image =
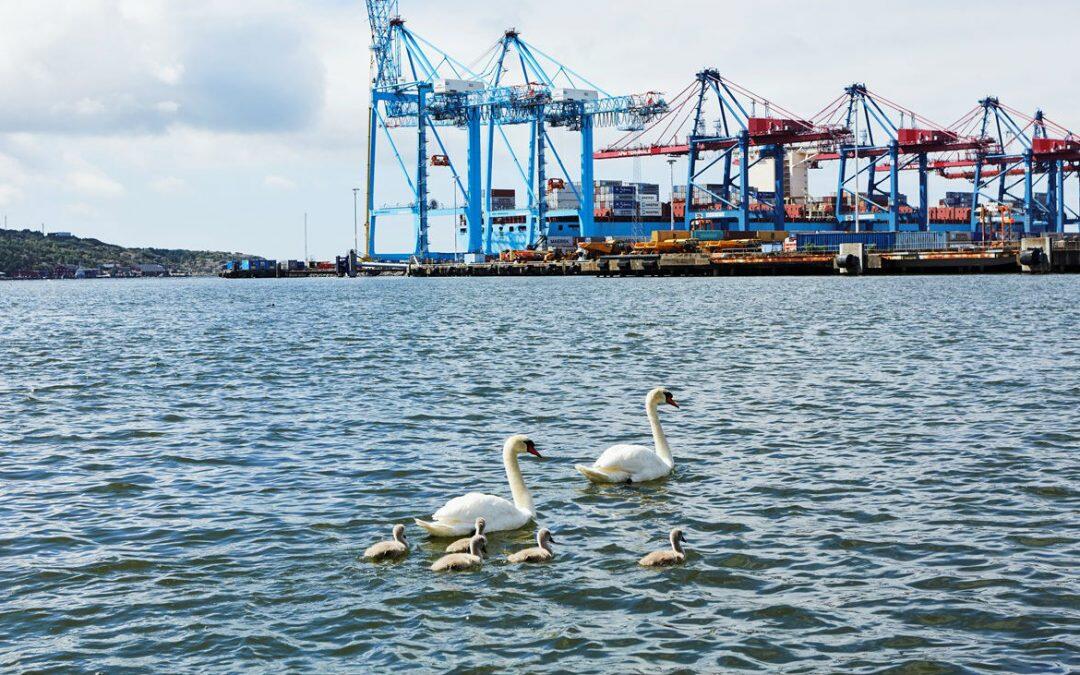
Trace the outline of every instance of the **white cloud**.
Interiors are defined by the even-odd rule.
[[[156,192],[163,194],[174,194],[183,191],[187,185],[183,179],[173,176],[167,176],[156,179],[150,183],[151,188]]]
[[[9,184],[0,183],[0,206],[8,206],[21,198],[22,192],[19,188],[13,185]]]
[[[124,194],[125,190],[123,185],[103,173],[94,171],[75,171],[67,175],[67,184],[75,191],[86,196],[110,198],[118,197]]]
[[[173,64],[171,65],[157,65],[154,69],[155,76],[162,82],[169,85],[175,85],[179,83],[184,72],[184,68],[183,64]]]
[[[295,182],[285,177],[274,175],[269,175],[265,177],[263,182],[266,187],[279,190],[292,190],[296,188]]]
[[[73,216],[80,218],[95,218],[98,214],[98,210],[94,207],[83,202],[79,202],[77,203],[70,204],[65,207],[65,212]]]
[[[74,108],[75,112],[80,115],[93,115],[105,112],[105,106],[100,100],[89,98],[82,98],[75,103]]]
[[[304,10],[284,0],[255,3],[219,3],[212,0],[191,0],[181,3],[152,0],[97,0],[73,3],[62,0],[36,0],[12,11],[0,2],[0,91],[19,92],[0,104],[0,134],[24,131],[86,135],[143,133],[163,134],[176,124],[244,132],[305,129],[315,121],[324,99],[325,75],[312,25]]]

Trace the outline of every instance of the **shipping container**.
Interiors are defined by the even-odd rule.
[[[941,232],[897,232],[894,248],[900,250],[937,250],[947,248],[947,239],[945,233]]]
[[[700,229],[692,231],[692,237],[695,239],[707,241],[719,241],[725,238],[726,231],[722,230],[708,230]]]
[[[552,91],[551,96],[552,100],[558,102],[578,102],[595,101],[599,98],[597,90],[570,88],[557,88]]]
[[[472,80],[450,79],[439,79],[434,82],[432,87],[433,93],[438,94],[468,93],[482,90],[484,86],[483,82]]]
[[[811,247],[832,251],[839,250],[840,244],[853,243],[862,243],[867,249],[888,250],[895,248],[896,232],[816,232],[814,233],[796,233],[797,247],[801,250]]]

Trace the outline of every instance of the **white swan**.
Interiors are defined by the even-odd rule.
[[[601,483],[646,482],[670,475],[674,465],[673,457],[659,420],[658,407],[661,402],[679,408],[670,391],[662,387],[658,387],[651,390],[646,397],[646,411],[651,427],[655,445],[655,449],[640,445],[620,444],[612,446],[605,450],[592,466],[576,465],[575,468],[592,482]]]
[[[531,439],[524,435],[514,435],[507,439],[503,448],[503,461],[514,502],[499,497],[473,492],[450,500],[433,515],[432,523],[416,519],[416,523],[430,534],[437,537],[453,537],[473,533],[475,520],[482,517],[486,522],[485,532],[494,532],[518,529],[529,523],[536,515],[533,500],[523,480],[517,456],[526,452],[542,459]]]

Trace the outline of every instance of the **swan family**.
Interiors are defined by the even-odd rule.
[[[526,454],[543,459],[534,442],[525,435],[517,434],[508,438],[503,445],[502,459],[512,499],[478,492],[472,492],[450,499],[427,520],[415,519],[415,523],[434,538],[459,538],[446,547],[444,555],[430,566],[432,571],[471,570],[481,568],[487,553],[487,533],[517,530],[536,520],[537,510],[522,474],[519,457]],[[661,425],[658,409],[662,404],[680,408],[671,391],[658,386],[646,394],[645,407],[653,438],[653,447],[630,444],[618,444],[607,448],[591,466],[578,464],[574,468],[592,483],[639,483],[667,478],[674,469],[673,455]],[[409,554],[404,525],[398,524],[393,527],[391,540],[378,543],[365,550],[363,557],[371,561],[400,560]],[[686,560],[682,544],[687,541],[681,529],[675,528],[669,534],[671,549],[652,552],[640,559],[639,564],[646,567],[663,567],[681,564]],[[537,546],[509,555],[506,560],[512,564],[551,562],[554,558],[552,531],[542,527],[537,533]]]

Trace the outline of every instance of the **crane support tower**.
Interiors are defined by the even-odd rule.
[[[430,225],[432,216],[450,215],[465,258],[476,261],[507,247],[526,248],[543,244],[548,235],[551,217],[574,217],[571,236],[593,236],[593,132],[599,126],[638,126],[664,113],[668,107],[659,93],[614,96],[523,39],[517,29],[509,29],[469,67],[405,26],[396,0],[366,0],[372,34],[371,94],[368,118],[366,185],[363,256],[367,259],[435,259],[455,257],[459,254],[431,250]],[[524,186],[526,202],[523,208],[497,208],[493,201],[496,147],[504,147]],[[394,216],[412,218],[413,251],[382,253],[375,250],[378,221]],[[375,205],[382,186],[376,171],[384,143],[401,176],[409,202],[395,205]],[[429,200],[429,158],[432,165],[448,167],[457,205],[450,210]],[[580,147],[580,164],[573,173],[552,142],[552,129],[562,128],[577,134]],[[557,176],[575,192],[577,207],[570,210],[549,209],[545,197],[546,181]],[[465,159],[455,156],[448,130],[464,130]],[[515,126],[527,129],[527,147],[515,147],[506,130]],[[393,131],[407,129],[411,148],[401,146]],[[514,222],[514,228],[497,226],[497,221]],[[524,217],[525,226],[515,226]]]

